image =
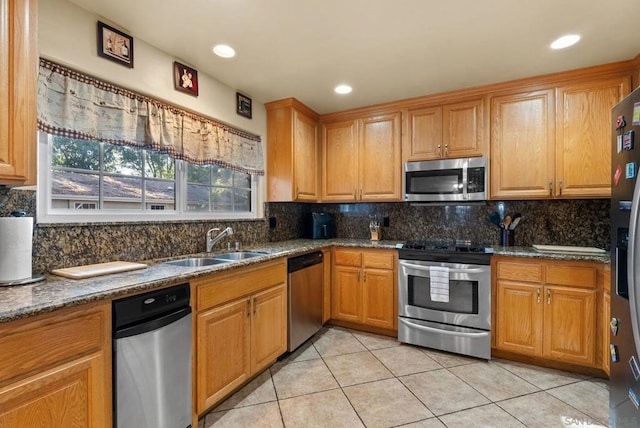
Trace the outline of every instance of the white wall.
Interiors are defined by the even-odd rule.
[[[39,46],[40,56],[132,90],[176,104],[223,122],[242,130],[261,136],[264,144],[266,137],[266,114],[263,104],[253,102],[252,111],[253,119],[248,119],[236,114],[236,91],[200,71],[198,72],[199,84],[199,94],[197,98],[175,90],[173,86],[173,62],[177,59],[134,36],[134,68],[131,69],[97,55],[97,21],[100,20],[117,28],[119,23],[113,23],[99,17],[65,0],[41,0],[39,4]],[[135,29],[128,29],[131,33],[135,34]],[[167,31],[160,27],[157,31]]]

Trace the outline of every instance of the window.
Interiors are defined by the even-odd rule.
[[[39,221],[54,222],[87,221],[106,221],[226,218],[256,218],[256,180],[251,175],[215,165],[197,165],[174,159],[168,155],[153,151],[103,142],[73,139],[50,135],[40,132],[39,155],[40,174],[38,204]]]

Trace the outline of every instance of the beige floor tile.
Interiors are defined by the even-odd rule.
[[[324,358],[325,363],[338,382],[341,387],[390,378],[394,376],[385,368],[383,364],[368,351],[358,353],[334,356]]]
[[[536,393],[503,401],[496,404],[530,428],[581,427],[597,428],[602,425],[596,423],[593,419],[544,391]]]
[[[400,342],[395,337],[385,336],[364,332],[353,331],[352,333],[367,349],[371,350],[389,348],[399,346]]]
[[[276,364],[270,368],[276,392],[279,400],[295,396],[337,388],[339,387],[333,376],[322,360],[317,359],[307,361],[284,364]]]
[[[444,424],[437,418],[431,418],[426,420],[399,426],[405,428],[446,428]]]
[[[367,428],[378,427],[389,427],[425,419],[434,416],[398,379],[393,378],[344,388],[344,392]]]
[[[589,381],[583,381],[548,390],[547,392],[557,398],[569,404],[587,415],[592,417],[602,423],[607,423],[609,416],[609,391]]]
[[[470,427],[479,428],[525,428],[525,426],[499,407],[494,404],[483,406],[441,416],[440,418],[448,428],[466,428]]]
[[[277,400],[276,394],[269,369],[265,371],[214,409],[214,411],[218,411],[258,404],[269,402]]]
[[[301,396],[280,401],[280,407],[285,426],[288,428],[293,428],[300,427],[304,428],[327,427],[363,427],[363,425],[342,391],[338,389]]]
[[[547,368],[529,365],[521,363],[505,360],[493,360],[494,363],[500,366],[541,389],[548,389],[576,382],[582,380],[589,378],[583,375]]]
[[[204,428],[204,424],[205,418],[201,418],[200,420],[199,418],[198,424],[198,428]]]
[[[607,379],[597,378],[590,378],[589,381],[605,389],[609,390],[609,382]]]
[[[428,348],[419,348],[424,352],[433,359],[441,365],[446,368],[451,367],[478,362],[483,360],[472,357],[451,353],[432,349]]]
[[[371,352],[396,376],[400,376],[422,372],[441,368],[443,367],[419,349],[409,345],[402,345],[397,347],[375,350]]]
[[[347,354],[352,353],[366,351],[366,349],[348,330],[336,329],[330,328],[313,337],[313,342],[314,346],[318,352],[322,357]]]
[[[496,364],[489,362],[479,362],[477,363],[449,368],[450,372],[457,376],[488,398],[492,401],[498,401],[523,395],[539,391],[539,388],[525,381]]]
[[[209,413],[206,417],[204,426],[207,428],[226,428],[251,427],[260,428],[283,427],[282,420],[278,404],[277,402],[262,404],[223,411]]]
[[[281,362],[295,362],[306,361],[314,359],[319,359],[320,356],[311,341],[307,341],[292,353],[285,357]]]
[[[436,415],[440,415],[457,411],[490,403],[487,399],[468,385],[445,369],[440,369],[407,376],[400,378],[400,381],[416,395],[427,407],[432,412]]]

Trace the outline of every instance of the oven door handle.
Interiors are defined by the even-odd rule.
[[[404,324],[416,329],[425,331],[429,332],[433,332],[441,334],[456,336],[469,337],[483,337],[489,334],[489,332],[484,332],[472,333],[468,332],[452,331],[430,327],[417,324],[407,320],[403,318],[400,318],[399,321]]]
[[[486,268],[472,268],[470,269],[450,269],[449,272],[452,273],[482,273],[486,271]],[[422,271],[429,272],[429,266],[420,265],[408,263],[401,260],[400,264],[401,266],[410,268]]]

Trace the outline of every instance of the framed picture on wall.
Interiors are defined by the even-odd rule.
[[[237,102],[237,114],[246,117],[250,119],[252,118],[252,100],[246,96],[236,92]]]
[[[98,46],[98,55],[131,68],[134,68],[134,42],[132,37],[102,22],[98,21],[98,32],[97,36]]]
[[[196,70],[178,62],[174,62],[174,88],[179,91],[184,92],[197,97],[198,95],[198,74]]]

